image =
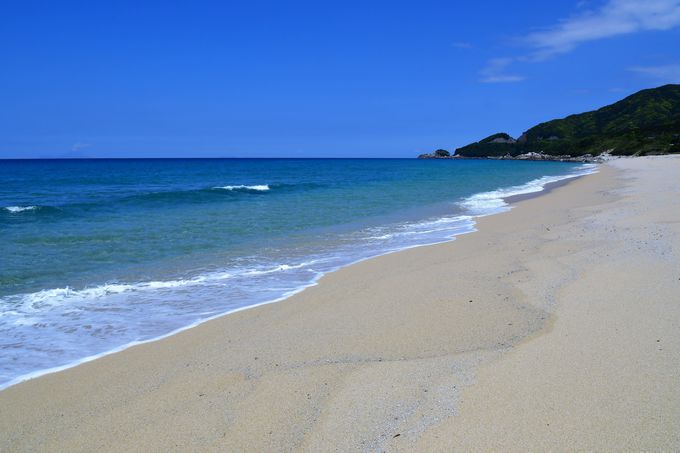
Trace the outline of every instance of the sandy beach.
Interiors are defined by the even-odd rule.
[[[556,187],[541,196],[514,201],[512,211],[478,219],[477,231],[447,243],[411,249],[357,263],[323,277],[318,284],[286,300],[225,316],[162,340],[137,346],[64,371],[21,383],[0,392],[0,451],[262,451],[675,450],[680,449],[680,202],[678,156],[613,160],[600,166],[599,172]]]

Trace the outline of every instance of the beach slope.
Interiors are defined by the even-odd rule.
[[[478,230],[448,243],[411,249],[358,263],[323,277],[318,284],[284,301],[225,316],[157,342],[140,345],[67,370],[24,382],[0,392],[0,450],[85,451],[99,450],[134,451],[201,450],[248,451],[405,451],[592,449],[680,449],[680,279],[680,187],[680,158],[661,157],[618,160],[602,165],[599,173],[580,178],[538,197],[515,201],[512,211],[479,219]]]

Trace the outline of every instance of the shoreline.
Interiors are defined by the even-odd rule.
[[[76,367],[110,355],[119,353],[133,347],[163,340],[187,330],[195,328],[207,322],[242,311],[284,301],[305,290],[316,285],[325,276],[347,267],[369,260],[415,248],[424,247],[455,241],[458,236],[476,232],[476,226],[478,218],[494,215],[502,214],[511,209],[513,204],[518,202],[547,194],[552,190],[567,184],[577,179],[598,172],[597,167],[591,167],[584,173],[570,174],[559,176],[555,176],[558,180],[540,184],[541,190],[533,190],[523,193],[499,197],[507,206],[501,207],[490,213],[470,215],[474,223],[469,231],[457,232],[452,234],[444,239],[433,242],[404,246],[396,250],[390,250],[371,256],[362,258],[342,264],[324,272],[320,272],[308,283],[285,293],[279,297],[250,305],[241,306],[191,323],[177,328],[167,333],[149,339],[133,341],[100,353],[93,354],[71,362],[53,367],[28,373],[17,377],[5,383],[0,383],[0,392],[23,382]],[[533,180],[517,187],[517,188],[528,187],[537,180]],[[515,187],[499,188],[496,190],[507,190]],[[483,192],[467,198],[487,193]]]
[[[675,390],[680,360],[680,339],[675,336],[680,310],[673,302],[679,283],[673,272],[680,220],[672,194],[680,159],[621,160],[600,167],[600,172],[538,193],[542,195],[513,202],[513,210],[476,219],[477,234],[372,258],[323,276],[318,284],[281,302],[221,317],[156,342],[143,344],[69,369],[19,383],[0,392],[0,436],[7,440],[0,450],[173,450],[200,449],[317,451],[331,445],[340,450],[439,451],[454,448],[492,450],[628,448],[678,448],[680,439],[673,429],[679,419],[680,396]]]
[[[518,203],[522,201],[549,194],[549,193],[574,181],[579,178],[593,174],[597,173],[598,169],[590,173],[562,179],[558,181],[552,182],[545,184],[542,191],[528,193],[524,194],[512,195],[504,198],[503,200],[510,205]]]

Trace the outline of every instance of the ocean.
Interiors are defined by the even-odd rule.
[[[133,345],[162,337],[232,311],[280,300],[309,286],[326,273],[359,260],[411,247],[447,241],[475,230],[475,218],[509,209],[503,197],[541,191],[545,184],[595,171],[595,166],[571,163],[477,160],[345,159],[96,159],[90,160],[0,160],[0,389],[27,378],[66,367]]]

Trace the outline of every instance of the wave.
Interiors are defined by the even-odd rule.
[[[369,229],[369,235],[365,238],[369,240],[390,241],[404,239],[408,240],[415,237],[426,238],[442,238],[446,241],[453,236],[474,230],[474,221],[472,216],[466,215],[459,215],[455,216],[447,216],[432,220],[428,220],[417,222],[411,222],[402,224],[385,232],[385,228],[377,227]]]
[[[71,300],[71,301],[94,300],[103,297],[133,291],[137,291],[156,290],[166,288],[175,288],[188,285],[201,283],[202,279],[194,280],[158,281],[145,282],[134,284],[125,284],[111,283],[89,288],[77,289],[73,289],[69,287],[43,290],[38,292],[6,297],[5,300],[20,299],[26,304],[24,307],[34,309],[41,309],[49,305],[56,305]]]
[[[116,205],[142,204],[147,205],[188,204],[239,201],[256,194],[284,193],[313,190],[323,186],[322,184],[304,182],[293,184],[282,183],[268,184],[258,184],[248,185],[244,184],[167,190],[133,193],[114,198],[108,201],[104,207],[100,201],[85,201],[74,203],[67,203],[59,206],[33,205],[17,205],[0,207],[0,215],[10,215],[30,212],[39,215],[56,214],[66,215],[84,211],[94,211],[102,209],[115,209]]]
[[[258,193],[266,193],[271,189],[270,185],[266,190],[261,186],[243,186],[243,188],[238,188],[241,186],[225,186],[221,187],[204,188],[181,190],[173,190],[142,193],[128,196],[120,199],[120,203],[146,203],[150,204],[171,203],[209,203],[218,201],[235,201],[243,197]],[[231,189],[226,189],[226,187],[234,187]],[[252,187],[262,187],[255,189]]]
[[[6,312],[0,312],[0,317],[6,314],[17,314],[17,310],[28,312],[39,311],[47,307],[60,305],[71,302],[95,301],[104,297],[132,292],[141,292],[184,287],[202,284],[206,282],[230,278],[231,274],[225,273],[215,273],[188,279],[184,279],[161,281],[151,281],[135,283],[107,283],[99,286],[76,289],[69,287],[48,289],[35,292],[6,296],[0,300],[6,302],[6,306],[13,308]]]
[[[572,173],[560,176],[546,176],[532,180],[525,184],[479,193],[466,198],[458,204],[473,216],[484,216],[502,212],[510,208],[507,199],[514,196],[540,192],[545,190],[546,185],[557,182],[597,172],[597,164],[588,164],[579,168]]]
[[[260,269],[247,270],[243,272],[243,275],[261,275],[270,274],[276,272],[298,269],[306,267],[319,262],[321,260],[312,260],[310,261],[301,263],[296,265],[292,265],[284,264],[280,265],[267,269],[260,270]]]
[[[262,275],[291,270],[302,269],[318,262],[321,260],[312,260],[296,264],[281,264],[270,267],[256,268],[232,269],[225,271],[216,271],[185,279],[151,281],[132,283],[108,283],[97,286],[76,289],[69,287],[47,289],[31,293],[16,294],[3,297],[0,297],[0,302],[5,302],[4,307],[12,307],[8,310],[0,311],[0,317],[7,314],[16,315],[20,312],[37,312],[46,308],[74,302],[86,302],[90,303],[105,297],[135,292],[139,293],[144,292],[168,289],[174,289],[218,282],[236,277]]]
[[[133,203],[138,202],[157,203],[161,202],[174,203],[182,202],[189,203],[207,203],[217,201],[234,201],[250,195],[267,193],[282,190],[287,191],[294,190],[298,188],[305,188],[306,184],[269,184],[247,185],[244,184],[240,185],[232,185],[208,187],[179,190],[172,190],[142,193],[132,195],[122,198],[120,201],[124,203]]]
[[[213,189],[219,189],[231,191],[240,191],[238,190],[247,191],[270,191],[270,186],[266,184],[264,185],[230,185],[219,187],[213,187]]]
[[[18,220],[26,220],[40,217],[58,215],[63,215],[64,211],[60,208],[52,206],[42,205],[14,205],[12,206],[0,207],[0,217]]]
[[[4,207],[3,209],[11,213],[18,213],[28,211],[34,211],[40,208],[37,206],[7,206],[9,207]]]

